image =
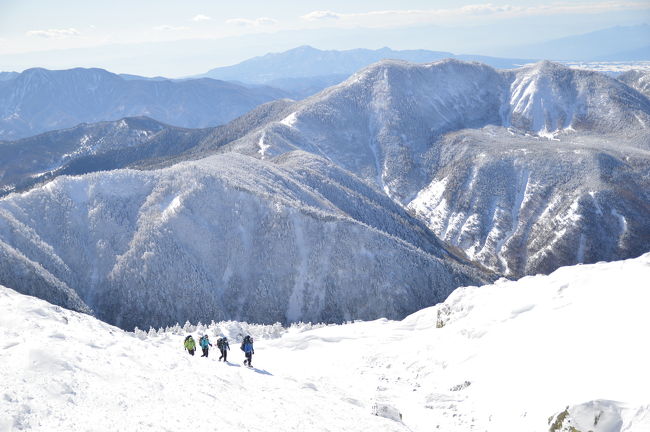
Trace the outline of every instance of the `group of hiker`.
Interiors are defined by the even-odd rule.
[[[240,347],[242,351],[244,351],[245,356],[244,365],[252,368],[252,355],[254,354],[253,339],[250,335],[246,335],[243,340]],[[224,336],[217,339],[217,347],[220,351],[221,355],[217,361],[222,361],[227,362],[227,353],[230,347],[227,337]],[[208,357],[209,352],[209,348],[213,346],[210,341],[208,335],[202,335],[199,340],[199,345],[201,348],[203,353],[201,357]],[[190,334],[184,339],[184,347],[188,352],[189,354],[193,356],[197,347],[195,340]]]

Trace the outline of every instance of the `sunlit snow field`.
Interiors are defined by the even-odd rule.
[[[548,276],[527,277],[515,282],[502,280],[490,286],[458,288],[444,303],[415,313],[401,321],[381,320],[324,326],[296,325],[288,328],[231,322],[185,327],[195,335],[210,334],[213,344],[221,333],[231,337],[229,364],[218,362],[215,348],[208,359],[189,355],[182,349],[185,332],[180,326],[160,332],[128,332],[0,286],[0,431],[28,430],[51,431],[180,431],[203,427],[209,430],[248,431],[470,431],[547,431],[567,407],[561,427],[574,427],[583,432],[650,431],[650,353],[647,349],[650,253],[639,258],[625,261],[562,268]],[[252,370],[243,366],[238,341],[245,332],[256,338]]]

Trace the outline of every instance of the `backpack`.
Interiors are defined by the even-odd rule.
[[[242,342],[240,348],[243,352],[245,350],[244,347],[247,344],[251,344],[253,343],[253,339],[249,336],[246,336]]]
[[[223,345],[223,338],[219,338],[217,341],[217,347],[220,349],[222,349]]]
[[[186,335],[185,342],[186,342],[193,336],[189,335],[187,337]]]

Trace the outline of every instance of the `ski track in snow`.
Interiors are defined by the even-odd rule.
[[[527,277],[515,282],[502,280],[490,286],[458,288],[443,304],[424,309],[400,321],[381,320],[324,326],[297,325],[285,330],[277,326],[250,327],[233,321],[192,330],[195,337],[208,332],[214,344],[217,335],[226,334],[231,341],[228,364],[217,362],[214,348],[208,360],[182,351],[184,331],[180,329],[157,333],[128,333],[94,319],[0,287],[0,431],[105,430],[136,431],[183,431],[193,427],[233,431],[470,431],[548,431],[550,418],[555,419],[567,407],[568,425],[596,432],[640,432],[650,428],[650,406],[648,397],[650,353],[645,347],[650,320],[646,310],[650,295],[644,283],[650,275],[650,253],[633,260],[562,268],[548,276]],[[254,369],[243,368],[238,344],[243,330],[255,336]]]

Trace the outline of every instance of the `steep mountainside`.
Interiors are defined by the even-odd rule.
[[[71,127],[83,122],[95,122],[119,119],[123,117],[145,115],[162,122],[184,127],[194,127],[216,126],[227,122],[263,103],[283,97],[287,94],[279,90],[266,87],[249,88],[234,84],[210,79],[203,79],[176,81],[169,80],[124,78],[101,69],[78,69],[54,71],[42,69],[29,69],[10,79],[0,81],[0,140],[16,139],[51,130]]]
[[[232,144],[229,148],[252,154],[271,156],[296,147],[325,155],[338,164],[378,183],[390,195],[404,203],[418,191],[431,172],[431,154],[437,148],[433,143],[446,133],[469,128],[475,129],[490,125],[503,126],[520,132],[548,137],[581,133],[598,134],[606,133],[643,134],[650,118],[650,101],[621,82],[598,73],[569,69],[556,64],[545,62],[512,71],[499,72],[487,66],[450,60],[423,65],[391,61],[381,62],[356,74],[344,83],[294,105],[293,112],[281,121],[273,123]],[[633,141],[636,146],[649,147],[647,139]]]
[[[481,130],[467,130],[448,134],[438,142],[439,153],[435,156],[436,172],[430,183],[419,192],[408,205],[409,209],[425,221],[440,238],[463,249],[471,259],[511,276],[551,272],[564,264],[587,263],[637,256],[650,249],[650,153],[621,143],[621,137],[615,135],[562,138],[557,141],[517,135],[502,129],[489,127]]]
[[[622,82],[644,94],[646,97],[650,97],[650,71],[638,70],[632,70],[622,74],[617,77]]]
[[[427,228],[378,191],[324,159],[298,151],[270,162],[235,154],[220,155],[156,171],[111,171],[79,177],[62,177],[24,194],[12,194],[0,200],[0,283],[77,310],[92,310],[97,317],[125,328],[162,325],[190,319],[236,319],[257,322],[330,321],[402,316],[443,299],[457,286],[482,282],[492,277],[453,257]]]
[[[571,69],[548,62],[501,73],[487,66],[448,60],[421,66],[388,60],[359,72],[344,83],[293,105],[284,120],[274,122],[223,148],[265,158],[298,148],[320,155],[378,185],[393,199],[416,212],[441,236],[481,262],[513,276],[551,270],[561,265],[634,256],[650,248],[648,220],[649,199],[647,194],[650,140],[650,100],[617,80],[598,73]],[[430,204],[422,205],[432,188],[453,202],[443,213],[435,213]],[[602,203],[610,195],[618,197],[605,207],[586,209],[594,194]],[[564,220],[566,230],[555,231],[557,224],[547,224],[557,218]],[[462,195],[481,197],[479,201],[461,199]],[[453,171],[454,181],[439,183]],[[521,207],[536,202],[535,211]],[[472,232],[471,239],[460,236],[460,232]],[[580,224],[569,215],[580,216]]]

